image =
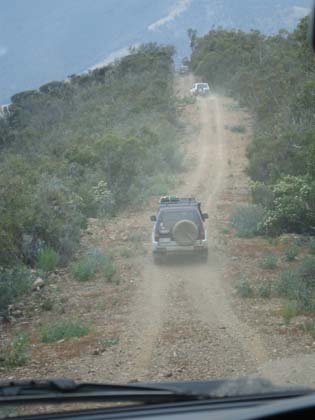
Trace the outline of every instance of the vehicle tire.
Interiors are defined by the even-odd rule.
[[[173,226],[172,233],[174,239],[178,245],[185,246],[193,245],[198,238],[199,234],[198,228],[197,226],[193,221],[189,220],[180,220]]]

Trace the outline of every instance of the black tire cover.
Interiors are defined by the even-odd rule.
[[[198,234],[199,234],[197,225],[192,221],[190,220],[179,220],[173,227],[172,231],[173,237],[177,244],[185,246],[193,245],[194,243],[198,238]]]

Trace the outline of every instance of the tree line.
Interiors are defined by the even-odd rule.
[[[253,130],[255,134],[247,152],[249,162],[247,171],[252,180],[252,197],[253,203],[263,208],[258,225],[260,233],[277,234],[284,232],[293,232],[311,234],[315,234],[315,61],[308,42],[308,27],[309,17],[304,17],[292,33],[282,29],[276,35],[268,36],[257,31],[245,32],[238,30],[213,29],[203,37],[198,37],[195,31],[189,30],[192,51],[190,65],[193,72],[217,88],[239,101],[240,105],[247,108],[254,117]]]
[[[36,266],[37,254],[47,247],[58,253],[61,264],[67,264],[78,247],[81,233],[86,226],[89,217],[111,217],[128,205],[141,202],[151,193],[159,193],[167,176],[180,167],[181,158],[177,150],[177,122],[173,92],[173,61],[174,51],[173,47],[148,44],[132,50],[129,55],[111,64],[80,75],[72,75],[65,81],[52,81],[35,90],[18,93],[12,97],[8,118],[0,118],[0,270],[21,265]]]

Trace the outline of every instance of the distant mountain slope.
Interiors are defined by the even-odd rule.
[[[290,29],[295,26],[299,18],[307,13],[310,4],[310,0],[256,0],[92,0],[56,0],[52,1],[32,0],[0,0],[1,11],[0,16],[0,103],[7,103],[11,95],[19,91],[35,88],[49,80],[63,79],[69,74],[81,72],[106,59],[124,53],[128,46],[151,41],[175,44],[179,59],[189,52],[186,32],[189,27],[196,28],[199,34],[205,33],[213,26],[220,26],[247,29],[255,28],[265,32],[273,32],[282,27]]]

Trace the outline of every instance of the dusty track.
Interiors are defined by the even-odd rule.
[[[223,99],[215,95],[205,98],[198,98],[197,103],[191,111],[200,131],[188,146],[188,152],[196,163],[195,167],[183,176],[180,187],[175,193],[197,197],[202,201],[204,209],[210,216],[208,227],[210,243],[210,257],[207,265],[184,261],[171,262],[160,266],[154,265],[150,254],[138,262],[142,266],[140,286],[129,306],[126,334],[122,338],[116,353],[115,369],[112,373],[114,379],[119,381],[134,380],[159,380],[165,376],[173,379],[227,377],[253,372],[266,360],[266,354],[258,335],[238,319],[233,310],[229,295],[231,288],[227,285],[224,276],[226,266],[229,262],[224,252],[218,245],[219,234],[217,225],[218,211],[218,198],[228,188],[230,183],[228,163],[232,150],[229,150],[229,139],[224,125],[229,123],[229,116],[223,105]],[[187,85],[191,85],[191,78],[182,78],[179,83],[178,94],[187,95]]]
[[[83,247],[95,244],[105,250],[126,246],[125,237],[129,229],[142,229],[145,222],[145,247],[149,252],[145,255],[139,255],[130,262],[119,260],[121,274],[125,270],[120,285],[106,284],[100,279],[90,283],[75,283],[73,279],[65,274],[58,279],[60,292],[68,305],[62,307],[61,317],[78,317],[94,324],[90,336],[51,344],[40,343],[38,337],[38,326],[60,317],[57,312],[44,314],[40,311],[19,327],[28,328],[33,335],[31,361],[27,366],[17,369],[13,375],[17,377],[40,377],[63,376],[84,380],[123,382],[138,380],[158,381],[163,380],[215,378],[240,376],[257,372],[258,367],[269,361],[265,344],[257,328],[242,317],[236,309],[231,278],[235,265],[223,239],[222,228],[226,227],[233,207],[248,198],[247,180],[244,174],[246,145],[250,137],[250,130],[246,136],[233,133],[226,127],[236,124],[247,124],[248,115],[241,110],[233,111],[234,101],[215,95],[205,98],[198,98],[196,104],[185,106],[182,118],[188,121],[184,145],[189,170],[179,176],[178,186],[173,193],[184,196],[194,196],[202,201],[203,209],[209,213],[207,229],[209,233],[209,262],[204,264],[183,260],[171,261],[164,265],[155,266],[150,253],[150,228],[149,215],[156,210],[157,200],[153,200],[146,210],[128,213],[128,217],[120,217],[103,227],[93,220],[83,243]],[[177,79],[177,96],[186,96],[193,80],[191,75]],[[53,280],[49,287],[54,291],[57,287]],[[114,345],[105,344],[114,338]]]
[[[208,211],[209,259],[207,265],[185,260],[170,261],[164,265],[154,265],[150,251],[150,215],[156,211],[158,200],[155,196],[143,210],[126,209],[121,216],[106,222],[91,220],[87,231],[82,240],[82,249],[96,247],[105,253],[112,252],[118,269],[117,278],[111,283],[105,282],[101,274],[87,283],[78,282],[65,270],[50,274],[44,288],[35,292],[23,302],[18,303],[12,324],[0,323],[0,334],[2,342],[10,342],[18,331],[27,331],[31,338],[28,364],[13,369],[0,367],[0,376],[4,378],[25,378],[68,377],[78,380],[121,382],[148,380],[205,379],[251,375],[259,375],[280,383],[293,383],[314,385],[314,338],[303,331],[304,317],[286,325],[281,314],[282,302],[276,295],[266,299],[259,298],[257,291],[260,285],[276,282],[285,262],[273,273],[258,269],[258,263],[266,251],[281,255],[284,246],[271,245],[265,238],[237,238],[230,227],[229,220],[235,207],[249,200],[248,180],[244,173],[246,162],[246,146],[251,141],[250,115],[231,100],[218,95],[212,95],[207,98],[198,98],[195,104],[184,103],[178,107],[183,123],[183,146],[186,158],[186,170],[178,176],[177,186],[172,193],[184,196],[194,196],[201,200],[204,211]],[[46,344],[40,341],[40,327],[68,318],[77,318],[91,326],[89,335]],[[249,279],[256,293],[252,299],[243,299],[235,292],[241,278]],[[185,97],[194,80],[191,76],[177,78],[176,88],[178,97]],[[51,310],[46,312],[40,305],[46,298],[53,302]],[[233,132],[231,127],[242,124],[246,129],[243,134]],[[128,249],[133,251],[129,258],[121,251]],[[138,243],[132,240],[132,234],[138,235]]]

